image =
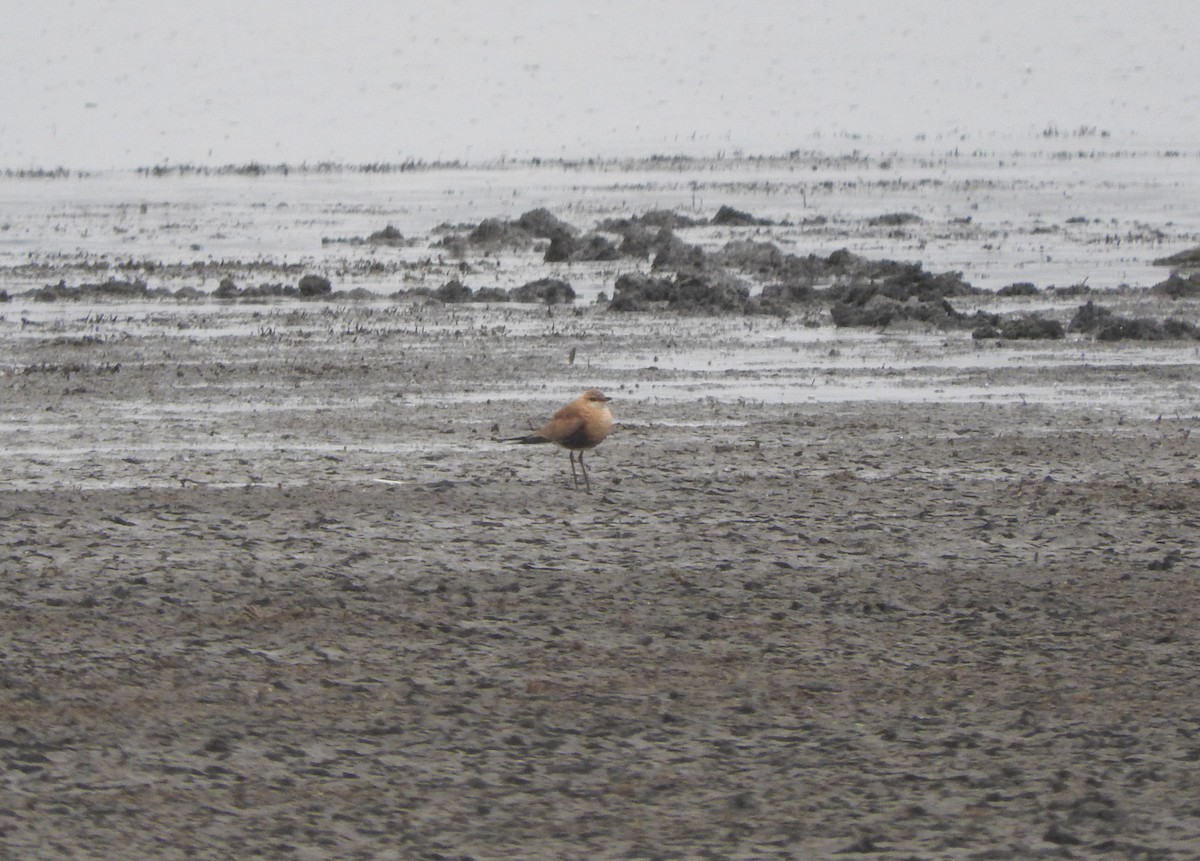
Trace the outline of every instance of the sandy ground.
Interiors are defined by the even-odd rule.
[[[323,311],[304,328],[283,328],[295,308],[248,309],[228,334],[202,338],[169,313],[87,322],[94,337],[6,322],[6,483],[0,486],[0,853],[13,858],[818,858],[1196,858],[1200,841],[1200,644],[1197,633],[1200,485],[1193,369],[1161,364],[987,370],[989,384],[1045,382],[1098,393],[1095,403],[953,398],[954,385],[979,382],[980,371],[936,372],[950,395],[903,403],[885,397],[811,403],[706,397],[701,374],[676,374],[673,396],[647,394],[662,368],[616,374],[601,355],[693,346],[671,321],[619,322],[624,339],[602,348],[562,322],[524,323],[510,309],[465,325],[450,313],[386,330],[351,312]],[[573,490],[565,453],[496,443],[596,380],[610,388],[620,427],[589,459],[594,493]],[[1187,394],[1155,415],[1099,396],[1121,383]],[[714,344],[705,322],[694,341]]]

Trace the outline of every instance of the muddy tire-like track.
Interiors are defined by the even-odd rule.
[[[434,422],[390,427],[401,411],[380,406],[376,418],[317,410],[289,433],[383,441],[400,433],[431,441],[457,427],[462,450],[372,456],[369,445],[332,457],[282,443],[270,460],[289,481],[274,482],[250,453],[204,485],[178,472],[96,488],[79,482],[5,490],[0,496],[0,762],[0,840],[13,857],[364,858],[822,857],[841,852],[881,858],[1194,857],[1200,834],[1197,535],[1200,488],[1191,424],[1018,404],[719,405],[699,399],[660,407],[631,396],[614,402],[621,426],[590,459],[593,495],[573,491],[563,452],[507,448],[487,438],[491,421],[521,421],[511,406],[466,400],[439,407]],[[158,374],[165,393],[182,372],[140,347],[119,373],[11,388],[31,403],[63,388],[116,399],[124,378]],[[324,395],[394,387],[388,367],[352,358],[323,366]],[[294,383],[264,374],[267,401]],[[145,451],[126,467],[151,472]],[[278,414],[238,419],[276,426]]]

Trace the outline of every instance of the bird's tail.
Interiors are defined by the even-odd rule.
[[[520,444],[537,444],[548,443],[551,441],[546,438],[537,434],[531,434],[523,437],[507,438],[503,438],[499,441],[506,442],[510,442]]]

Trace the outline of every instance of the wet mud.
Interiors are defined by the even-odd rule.
[[[1040,341],[1035,355],[973,343],[970,334],[837,336],[774,320],[694,320],[565,309],[289,305],[117,306],[3,320],[3,470],[0,503],[0,843],[13,858],[775,858],[1193,858],[1200,838],[1200,643],[1197,632],[1200,483],[1194,348]],[[612,395],[618,428],[589,458],[592,494],[573,489],[565,451],[504,444],[592,384]]]

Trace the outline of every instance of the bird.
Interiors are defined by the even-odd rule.
[[[574,484],[578,489],[579,479],[575,468],[576,452],[586,488],[590,494],[590,483],[586,466],[583,459],[584,451],[596,447],[609,435],[613,426],[613,418],[608,403],[612,400],[598,389],[591,388],[559,410],[538,430],[525,436],[510,438],[503,441],[524,444],[553,443],[568,450]]]

